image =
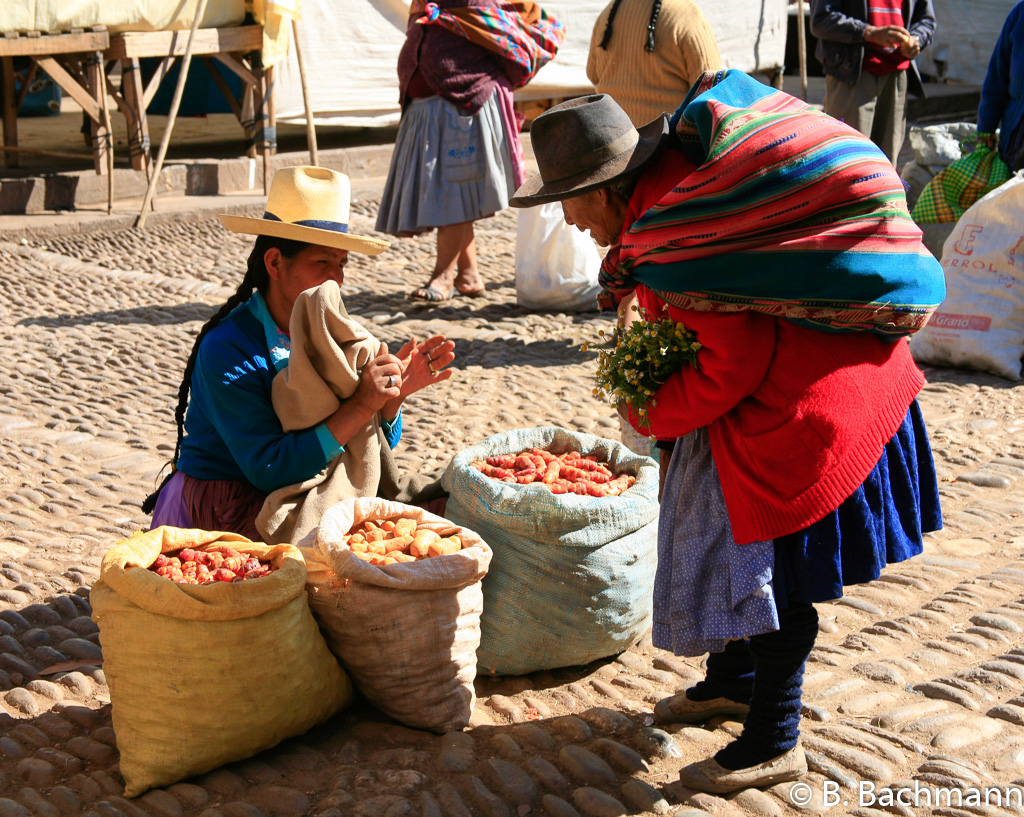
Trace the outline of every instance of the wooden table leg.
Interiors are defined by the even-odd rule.
[[[112,135],[101,113],[94,117],[90,116],[90,128],[94,158],[94,163],[97,174],[104,175],[108,172],[107,161],[107,151],[112,150]],[[86,90],[96,101],[98,110],[102,111],[102,105],[103,97],[106,93],[106,85],[101,52],[87,54],[84,59],[85,74],[87,86]]]
[[[262,129],[260,133],[260,149],[263,159],[264,194],[268,193],[270,178],[269,166],[270,162],[269,157],[276,152],[276,115],[273,95],[275,75],[274,67],[270,66],[263,70],[263,83],[265,90],[263,101],[263,116],[261,117]]]
[[[145,170],[150,161],[150,139],[144,101],[144,90],[139,59],[134,57],[121,59],[122,77],[122,95],[125,102],[128,131],[128,142],[131,165],[134,170]]]
[[[270,66],[265,73],[266,95],[266,128],[264,141],[267,153],[271,155],[276,154],[277,150],[276,115],[275,95],[276,69]]]
[[[243,129],[245,141],[245,152],[248,157],[253,159],[257,156],[256,136],[258,129],[257,117],[259,113],[259,107],[262,96],[262,69],[257,70],[255,60],[252,64],[252,72],[256,77],[257,81],[255,85],[249,85],[243,89],[240,122]]]
[[[15,76],[12,57],[1,57],[0,62],[0,74],[2,74],[3,133],[5,146],[13,148],[18,147],[17,128],[17,96],[15,92]],[[19,167],[18,152],[8,153],[4,152],[4,164],[8,167]]]

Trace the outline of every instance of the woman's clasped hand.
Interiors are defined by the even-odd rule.
[[[351,399],[372,411],[382,411],[386,417],[394,417],[398,412],[405,398],[426,387],[449,379],[454,371],[449,367],[455,358],[454,343],[443,335],[437,335],[421,342],[413,338],[406,342],[396,354],[390,353],[387,344],[382,342],[376,357],[365,366],[361,374],[359,386]]]

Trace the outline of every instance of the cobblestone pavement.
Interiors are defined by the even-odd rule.
[[[1021,806],[973,805],[974,788],[1024,781],[1024,524],[1023,390],[995,377],[932,368],[922,399],[940,469],[947,529],[928,538],[926,552],[821,609],[821,634],[808,667],[803,738],[811,768],[807,789],[788,784],[721,797],[692,793],[675,783],[679,766],[713,753],[741,728],[722,717],[702,727],[652,728],[652,704],[701,675],[699,659],[678,659],[644,641],[614,660],[518,678],[478,680],[479,701],[470,731],[441,737],[396,726],[358,705],[325,725],[254,758],[128,801],[123,798],[98,638],[87,599],[107,547],[149,522],[139,509],[172,448],[175,392],[194,333],[240,278],[249,241],[208,220],[151,226],[146,232],[102,233],[0,244],[0,324],[5,360],[0,376],[0,779],[0,817],[68,815],[249,817],[308,814],[324,817],[487,817],[646,814],[778,815],[794,813],[940,815],[1022,813]],[[480,224],[479,240],[487,294],[434,307],[409,304],[404,293],[425,280],[432,256],[431,239],[406,239],[375,259],[355,257],[345,287],[347,305],[389,343],[440,330],[457,340],[457,374],[449,382],[409,399],[399,462],[410,471],[440,467],[461,447],[505,428],[550,424],[615,437],[618,421],[590,394],[596,355],[579,347],[608,323],[599,315],[533,314],[516,307],[513,283],[514,214],[507,212]],[[859,780],[881,789],[924,787],[945,801],[936,809],[919,794],[906,805],[858,797]],[[353,230],[370,233],[373,199],[355,205]],[[65,660],[83,662],[76,670],[40,677],[40,670]],[[838,804],[825,783],[839,784]]]

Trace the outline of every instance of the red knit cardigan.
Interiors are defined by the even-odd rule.
[[[834,510],[864,482],[925,381],[912,359],[905,338],[894,343],[866,333],[831,333],[805,328],[785,320],[750,311],[735,313],[707,313],[668,307],[644,286],[638,290],[640,305],[658,315],[664,311],[694,331],[703,347],[698,353],[699,369],[684,368],[659,389],[648,411],[650,432],[660,438],[675,438],[706,425],[735,541],[742,543],[771,539],[805,528]],[[630,420],[639,427],[635,413]]]
[[[648,409],[649,428],[640,428],[635,412],[629,417],[635,427],[663,439],[676,438],[706,425],[735,541],[742,543],[771,539],[803,529],[833,511],[866,480],[925,381],[912,359],[906,339],[893,342],[865,332],[832,333],[806,328],[792,322],[751,311],[732,313],[683,310],[665,304],[643,284],[637,289],[640,306],[656,315],[668,314],[694,331],[703,347],[698,353],[699,369],[684,368],[659,389]],[[687,160],[677,151],[669,151],[645,174],[631,199],[624,230],[686,174]]]

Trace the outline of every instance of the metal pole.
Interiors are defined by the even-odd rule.
[[[804,0],[798,0],[798,37],[799,65],[801,88],[801,97],[805,102],[807,99],[807,84],[808,86],[807,73],[806,38],[804,25],[805,21],[805,13]]]
[[[182,61],[175,91],[171,104],[168,121],[161,142],[159,153],[140,213],[134,226],[141,229],[145,224],[147,212],[155,191],[166,155],[175,120],[178,112],[191,59],[194,40],[201,19],[204,15],[208,0],[199,0]]]
[[[292,31],[305,111],[307,139],[312,165],[319,166],[318,159],[318,150],[311,101],[309,95],[303,56],[299,35],[298,21],[292,17]]]

